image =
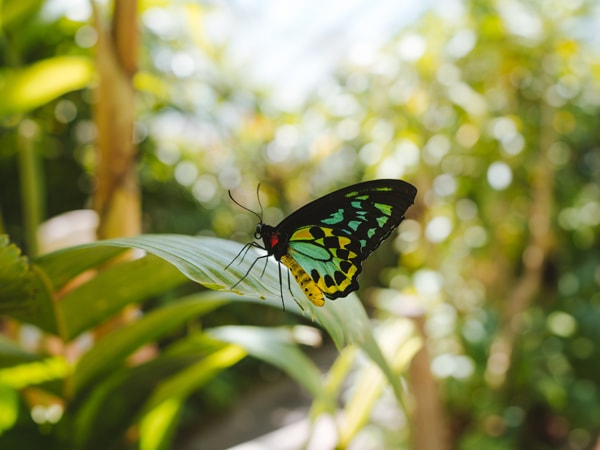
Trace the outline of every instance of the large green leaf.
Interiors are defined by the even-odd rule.
[[[236,284],[235,292],[251,297],[264,299],[267,304],[280,308],[285,301],[285,307],[296,313],[301,313],[298,304],[325,328],[339,349],[349,344],[355,344],[362,348],[383,371],[392,385],[397,396],[401,399],[401,390],[398,378],[393,374],[373,337],[370,323],[363,306],[354,294],[336,301],[328,301],[324,307],[316,307],[306,299],[296,282],[288,283],[289,275],[286,269],[270,258],[250,270],[252,264],[261,253],[251,248],[247,254],[226,269],[243,248],[240,244],[216,238],[175,235],[142,235],[134,237],[103,241],[63,250],[55,254],[46,255],[36,261],[40,268],[46,268],[53,279],[64,279],[63,274],[72,274],[78,272],[72,263],[67,263],[62,260],[76,259],[82,261],[82,265],[89,267],[92,261],[103,261],[113,254],[105,248],[116,247],[141,249],[157,256],[172,264],[190,279],[212,289],[229,290]],[[126,270],[119,274],[117,269],[109,271],[104,282],[103,278],[71,295],[62,307],[61,318],[65,318],[62,334],[72,336],[86,327],[96,323],[95,315],[105,316],[123,306],[129,297],[133,302],[141,299],[143,295],[135,296],[128,289],[127,284],[135,284],[142,290],[150,278],[141,263],[139,269],[145,273],[144,277],[134,276],[128,277]],[[105,308],[104,303],[113,301],[113,297],[101,294],[105,286],[125,285],[123,291],[126,295],[114,297],[114,305]],[[247,301],[247,298],[233,296],[232,300]],[[85,300],[78,302],[78,294]],[[90,309],[87,319],[85,308]],[[136,262],[129,267],[138,268]],[[155,286],[160,289],[161,282]],[[97,309],[104,308],[104,313]],[[291,297],[292,291],[296,301]]]
[[[94,74],[94,66],[90,58],[81,56],[59,56],[37,62],[25,68],[14,70],[0,74],[0,116],[6,116],[17,113],[23,113],[41,106],[55,99],[68,92],[83,88],[90,82]]]
[[[293,329],[285,328],[266,328],[247,326],[227,326],[207,330],[206,334],[189,337],[187,344],[177,346],[179,352],[183,348],[201,347],[207,338],[214,338],[231,344],[209,355],[202,360],[164,381],[155,391],[144,407],[145,416],[141,426],[145,435],[140,436],[143,443],[140,447],[150,449],[165,448],[166,443],[177,419],[182,400],[201,387],[223,369],[232,365],[247,354],[278,367],[303,386],[317,399],[323,404],[333,403],[326,396],[322,385],[320,372],[313,362],[300,350],[294,339]]]
[[[247,355],[244,349],[239,346],[231,344],[226,345],[194,364],[180,371],[160,384],[146,404],[141,414],[143,415],[140,425],[140,439],[139,446],[140,450],[164,450],[172,448],[171,443],[185,399],[193,392],[199,389],[225,369],[232,366]]]
[[[194,317],[200,316],[212,311],[226,302],[225,296],[212,292],[208,292],[191,296],[173,304],[155,310],[139,320],[124,327],[115,330],[98,341],[94,347],[80,359],[73,376],[73,388],[76,395],[90,383],[108,373],[116,367],[120,366],[128,356],[143,345],[155,341],[170,331]]]
[[[97,242],[89,245],[90,251],[105,246],[131,247],[145,250],[162,258],[174,265],[189,278],[211,289],[229,290],[238,283],[234,292],[264,299],[266,303],[276,307],[281,307],[283,297],[287,308],[299,313],[298,308],[289,291],[291,290],[295,298],[311,316],[319,321],[330,335],[339,349],[349,344],[358,344],[382,370],[387,377],[399,399],[402,393],[398,377],[394,375],[373,336],[371,326],[363,306],[354,294],[336,301],[328,301],[324,307],[316,307],[308,301],[297,284],[293,282],[287,287],[289,277],[285,267],[280,267],[272,258],[264,259],[266,266],[263,274],[262,263],[249,272],[247,277],[239,281],[248,271],[256,258],[263,254],[251,248],[244,260],[236,261],[228,270],[224,270],[243,248],[239,243],[208,237],[194,237],[178,235],[143,235],[134,237]],[[279,269],[282,271],[283,286],[280,285]]]
[[[87,247],[71,247],[62,249],[42,255],[33,260],[32,264],[45,273],[49,283],[55,291],[62,289],[68,281],[72,281],[72,279],[88,270],[97,268],[113,259],[127,250],[124,249],[107,246],[92,251]]]
[[[205,334],[196,333],[187,338],[181,339],[149,362],[135,367],[118,367],[97,379],[93,389],[75,398],[69,413],[73,419],[73,427],[69,431],[74,441],[73,448],[84,448],[88,450],[115,448],[115,443],[119,442],[128,428],[142,419],[144,414],[160,413],[159,409],[167,403],[180,400],[194,390],[199,388],[226,368],[234,364],[246,354],[239,346],[216,341]],[[162,428],[154,438],[165,439],[160,435],[169,431],[175,425],[162,423]],[[177,411],[172,411],[167,420],[174,421],[178,418]],[[161,327],[152,319],[143,328],[154,325]],[[146,435],[144,439],[144,447],[151,447],[147,441],[150,437]],[[120,345],[113,341],[106,344],[113,344]],[[150,422],[158,417],[150,417]],[[145,422],[144,427],[151,426]],[[177,320],[173,314],[172,319]]]
[[[250,355],[269,363],[281,369],[309,391],[314,398],[326,401],[325,394],[321,380],[321,373],[311,360],[300,350],[294,340],[290,329],[284,328],[278,328],[272,329],[248,326],[225,326],[206,331],[210,336],[219,340],[239,345],[245,349]]]
[[[208,237],[195,237],[180,235],[142,235],[134,237],[97,242],[86,246],[91,252],[100,247],[113,246],[141,249],[160,257],[174,265],[189,278],[211,289],[228,290],[244,276],[251,264],[260,254],[252,248],[243,261],[234,263],[228,270],[224,269],[236,256],[241,249],[241,245],[231,241]],[[260,277],[262,266],[256,268],[241,282],[236,286],[234,293],[261,298],[272,306],[281,307],[282,301],[276,261],[264,259],[267,266],[264,276]],[[283,273],[285,284],[283,291],[286,308],[299,312],[296,304],[290,296],[287,286],[287,275]],[[318,311],[296,290],[296,297],[303,307],[314,315],[319,315]],[[343,340],[341,333],[337,332],[336,336]],[[292,290],[296,287],[294,282],[291,283]]]
[[[141,302],[148,298],[162,293],[186,281],[185,277],[171,265],[163,260],[152,255],[148,255],[142,258],[115,264],[102,271],[88,282],[71,291],[60,300],[58,309],[64,322],[63,338],[69,340],[86,330],[94,327],[118,312],[128,304]]]
[[[287,309],[300,312],[296,302],[291,296],[290,289],[294,292],[294,297],[311,316],[318,319],[328,331],[339,347],[343,347],[349,338],[361,340],[365,340],[361,333],[369,333],[370,327],[362,328],[348,334],[348,330],[344,330],[343,321],[338,319],[339,314],[350,315],[357,309],[362,311],[353,322],[360,323],[366,316],[360,303],[354,295],[342,300],[327,302],[326,307],[319,308],[310,303],[293,280],[288,284],[288,274],[284,266],[279,266],[272,258],[264,259],[251,270],[245,278],[240,282],[258,256],[262,256],[264,253],[251,248],[245,258],[239,259],[226,270],[225,269],[238,254],[242,248],[239,243],[211,237],[195,237],[179,235],[143,235],[135,237],[96,242],[86,247],[116,246],[142,249],[160,257],[174,265],[189,278],[211,289],[230,290],[235,285],[233,292],[243,295],[256,297],[275,307],[281,307],[283,300]],[[283,282],[279,278],[280,269]]]
[[[120,367],[103,376],[86,395],[77,398],[69,405],[70,409],[66,413],[67,417],[72,423],[65,432],[67,436],[74,441],[71,446],[64,447],[91,450],[113,448],[119,448],[117,444],[122,440],[126,430],[135,424],[144,405],[157,387],[165,380],[180,373],[203,358],[204,354],[197,351],[193,354],[172,356],[162,354],[147,363],[132,367]]]

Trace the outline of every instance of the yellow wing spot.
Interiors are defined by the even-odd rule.
[[[313,237],[309,230],[309,227],[299,228],[293,235],[293,238],[299,240],[311,240],[314,238]]]
[[[344,237],[338,237],[338,239],[340,247],[344,248],[352,242],[350,238]]]
[[[346,273],[339,271],[334,271],[333,276],[327,275],[319,279],[316,286],[323,292],[327,294],[334,294],[337,292],[344,292],[352,283],[354,277],[358,269],[356,265],[352,263]]]
[[[325,302],[322,292],[312,279],[296,261],[294,258],[288,255],[281,256],[281,261],[285,266],[289,268],[297,282],[310,302],[311,301],[315,306],[322,307]]]

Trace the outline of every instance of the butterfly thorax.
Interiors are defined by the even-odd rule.
[[[287,253],[288,237],[283,235],[273,227],[262,223],[257,223],[256,230],[254,235],[256,239],[262,239],[265,248],[269,255],[273,255],[278,261]]]

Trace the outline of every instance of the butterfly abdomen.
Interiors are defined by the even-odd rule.
[[[308,299],[316,306],[323,306],[324,302],[323,293],[315,283],[309,274],[298,264],[294,258],[288,255],[283,255],[281,258],[281,262],[291,271],[294,277]]]

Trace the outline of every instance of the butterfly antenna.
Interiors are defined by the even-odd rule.
[[[262,204],[261,207],[261,215],[260,215],[254,211],[244,206],[234,199],[232,195],[230,190],[228,190],[228,194],[230,198],[234,203],[242,208],[247,211],[255,215],[259,220],[261,224],[262,222]],[[260,200],[259,203],[260,205]]]
[[[260,207],[260,221],[262,224],[263,218],[263,207],[261,202],[259,193],[260,189],[260,183],[258,183],[257,188],[257,192],[256,192],[258,203]]]

